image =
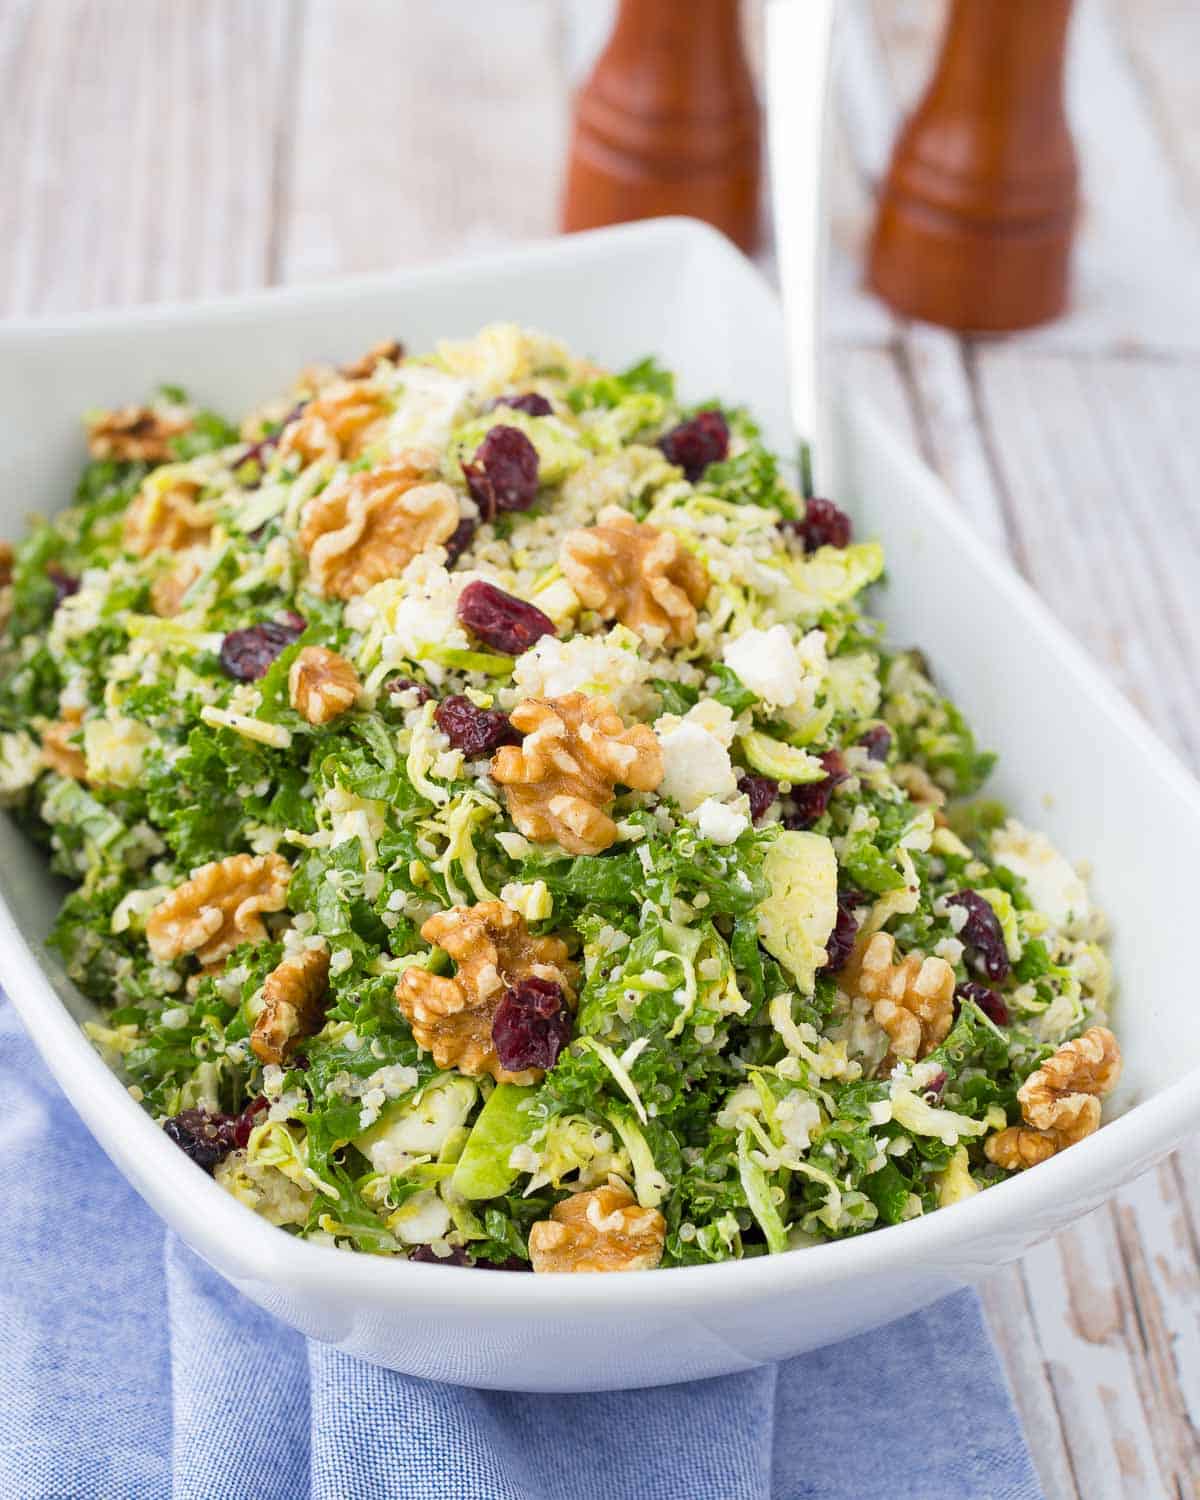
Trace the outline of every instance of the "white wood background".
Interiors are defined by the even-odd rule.
[[[33,316],[135,301],[198,296],[432,259],[554,232],[570,90],[607,31],[609,0],[0,0],[0,309]],[[868,390],[947,481],[981,532],[1021,570],[1175,748],[1200,764],[1200,125],[1200,7],[1192,0],[1078,0],[1069,91],[1086,186],[1075,311],[1051,328],[1013,340],[967,340],[897,320],[859,288],[862,244],[895,127],[929,67],[943,0],[843,0],[831,326],[843,375]],[[1200,1495],[1200,1151],[1193,1146],[986,1286],[984,1297],[1048,1496],[1083,1500]]]

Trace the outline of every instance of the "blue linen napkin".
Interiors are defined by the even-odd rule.
[[[598,1395],[521,1395],[467,1390],[396,1375],[308,1341],[244,1300],[168,1232],[106,1160],[43,1067],[7,1000],[0,998],[0,1088],[6,1127],[0,1152],[0,1500],[521,1500],[929,1500],[1037,1500],[1041,1495],[975,1296],[967,1291],[876,1332],[772,1367],[688,1385]]]

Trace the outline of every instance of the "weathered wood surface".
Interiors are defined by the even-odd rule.
[[[0,0],[0,311],[37,316],[132,301],[187,297],[425,260],[554,232],[570,90],[605,35],[611,0],[445,0],[122,0]],[[980,532],[1008,555],[1180,754],[1200,765],[1200,90],[1200,9],[1181,0],[1078,0],[1069,87],[1086,193],[1074,310],[1053,327],[1010,341],[972,341],[898,321],[860,289],[860,250],[895,126],[927,70],[942,12],[936,0],[843,0],[829,313],[840,376],[867,391],[944,477]],[[1200,1152],[1192,1146],[985,1287],[984,1298],[1048,1495],[1079,1500],[1200,1495]],[[751,51],[761,33],[750,6]]]

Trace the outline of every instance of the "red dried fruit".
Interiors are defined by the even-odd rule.
[[[837,898],[837,915],[834,927],[825,944],[827,960],[822,973],[837,974],[844,966],[852,950],[859,925],[855,910],[869,904],[869,898],[855,890],[839,891]]]
[[[783,820],[785,827],[792,829],[808,829],[826,812],[831,795],[836,786],[847,779],[848,775],[841,752],[836,749],[822,753],[819,758],[827,773],[822,780],[794,787],[790,795],[792,806],[785,814]]]
[[[461,1247],[448,1247],[448,1254],[438,1255],[429,1244],[414,1246],[407,1254],[407,1259],[411,1262],[433,1264],[446,1266],[469,1267],[474,1264]]]
[[[530,440],[520,429],[501,424],[490,429],[469,463],[462,464],[469,491],[480,507],[484,518],[490,520],[499,512],[516,512],[528,510],[537,497],[539,461],[536,449]]]
[[[494,1016],[492,1036],[501,1066],[512,1072],[552,1068],[559,1054],[570,1038],[570,1017],[562,988],[556,983],[531,974],[507,990]]]
[[[757,824],[766,813],[778,795],[778,783],[769,777],[746,773],[738,777],[738,789],[748,797],[752,822]]]
[[[198,1107],[184,1111],[166,1120],[163,1125],[164,1133],[197,1165],[210,1174],[216,1165],[235,1148],[237,1117],[217,1112],[210,1113]]]
[[[990,988],[975,981],[966,981],[955,988],[955,1000],[960,1003],[965,1000],[972,1001],[995,1025],[1004,1026],[1009,1025],[1009,1011],[1003,998]]]
[[[233,469],[237,470],[250,461],[258,462],[260,471],[258,475],[241,486],[245,489],[254,489],[260,485],[268,463],[270,454],[278,444],[285,429],[300,417],[308,402],[303,401],[293,408],[278,425],[275,431],[262,438],[249,447],[232,465]]]
[[[892,733],[886,725],[878,724],[873,726],[861,735],[857,743],[866,749],[870,759],[881,762],[886,760],[892,744]]]
[[[922,1092],[926,1102],[933,1103],[939,1101],[948,1079],[947,1072],[943,1069],[938,1071],[928,1083]]]
[[[407,1259],[412,1262],[501,1271],[532,1271],[530,1263],[514,1255],[502,1261],[491,1261],[483,1259],[472,1260],[461,1247],[449,1247],[448,1255],[438,1255],[428,1244],[413,1247],[407,1254]]]
[[[442,544],[447,552],[447,568],[452,567],[472,542],[477,529],[477,522],[471,518],[463,518],[449,538]]]
[[[947,897],[947,903],[964,908],[968,913],[966,921],[959,931],[959,938],[973,951],[977,966],[986,977],[994,981],[1003,981],[1010,973],[1010,964],[1000,922],[989,902],[975,890],[964,890]]]
[[[718,408],[699,411],[693,418],[678,425],[660,438],[658,445],[668,461],[682,468],[688,480],[695,484],[710,463],[723,461],[728,453],[729,427],[723,414]]]
[[[518,410],[531,416],[545,416],[553,414],[553,407],[547,398],[537,392],[527,392],[521,394],[500,396],[491,402],[485,410],[494,410],[500,407],[506,407],[513,410]]]
[[[56,562],[52,562],[46,565],[46,574],[54,588],[56,609],[66,597],[76,594],[80,587],[80,579],[76,576],[69,573]]]
[[[805,501],[805,514],[802,520],[783,522],[783,528],[800,539],[806,552],[812,552],[825,545],[841,548],[847,547],[852,539],[852,524],[849,517],[831,501],[814,497]]]
[[[540,610],[483,580],[476,580],[467,585],[460,595],[457,607],[458,618],[481,642],[496,651],[515,656],[522,654],[544,636],[557,634],[553,622]]]
[[[262,678],[279,655],[296,641],[306,628],[306,623],[299,615],[289,612],[289,616],[283,620],[267,621],[228,633],[224,638],[219,653],[220,668],[230,677],[242,681],[253,681]]]
[[[453,747],[462,751],[470,759],[489,753],[501,745],[520,743],[521,737],[513,728],[507,715],[499,710],[487,710],[480,708],[463,695],[454,695],[442,701],[435,710],[435,721]]]
[[[233,1120],[232,1132],[235,1147],[244,1149],[248,1143],[251,1132],[259,1122],[257,1116],[268,1109],[268,1101],[265,1096],[259,1095]]]

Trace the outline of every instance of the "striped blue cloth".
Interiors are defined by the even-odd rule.
[[[885,1329],[774,1367],[684,1386],[584,1396],[518,1395],[467,1390],[399,1376],[308,1341],[241,1298],[167,1231],[105,1159],[45,1071],[6,1001],[0,1001],[0,1089],[6,1120],[0,1174],[0,1500],[510,1500],[871,1500],[1032,1500],[1041,1495],[977,1302],[965,1292]]]

